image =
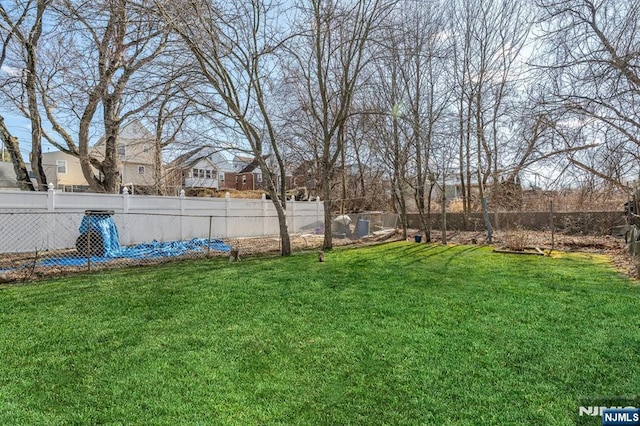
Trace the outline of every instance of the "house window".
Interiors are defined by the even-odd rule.
[[[126,151],[125,150],[125,145],[123,143],[119,143],[121,144],[118,144],[118,155],[123,156],[124,156]]]
[[[262,174],[257,174],[257,182],[260,183],[262,182]]]
[[[204,178],[205,176],[205,170],[203,169],[199,169],[199,174],[197,175],[201,178]]]
[[[146,145],[144,145],[143,148],[143,152],[146,153],[149,151],[149,147]]]
[[[220,182],[224,182],[225,180],[225,175],[224,173],[220,173],[219,176],[219,180]]]
[[[193,173],[192,177],[194,178],[197,178],[198,176],[198,169],[196,168],[193,169]]]
[[[58,160],[56,161],[57,169],[57,173],[62,174],[66,174],[67,172],[67,161],[65,160]]]
[[[205,176],[207,179],[211,179],[212,176],[211,171],[212,170],[206,170],[205,172]]]
[[[145,166],[138,166],[138,174],[140,175],[144,175],[145,173]]]
[[[247,183],[247,179],[246,175],[243,175],[242,178],[242,183],[245,184]]]

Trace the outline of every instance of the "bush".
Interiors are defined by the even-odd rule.
[[[529,232],[526,230],[519,227],[514,230],[508,231],[505,236],[505,244],[508,249],[516,251],[524,251],[529,244]]]

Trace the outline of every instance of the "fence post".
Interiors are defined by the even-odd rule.
[[[555,247],[555,225],[554,212],[553,199],[551,199],[550,202],[550,216],[551,236],[551,251],[553,251]]]
[[[183,240],[185,239],[184,226],[184,220],[186,196],[184,189],[181,189],[179,194],[180,216],[180,239]]]
[[[128,187],[124,186],[122,190],[123,204],[123,212],[128,214],[129,210],[129,204],[130,202],[129,197],[130,195]]]
[[[86,251],[87,257],[87,270],[90,271],[91,269],[91,238],[92,234],[91,219],[91,212],[84,213],[86,214],[87,220],[87,253]]]
[[[206,257],[210,257],[211,246],[212,226],[213,217],[211,216],[209,216],[209,227],[207,244],[207,248]]]
[[[231,198],[229,192],[226,192],[225,195],[225,237],[228,238],[230,237],[230,226],[231,204]]]
[[[288,207],[289,212],[287,212],[287,216],[290,220],[289,221],[288,227],[290,231],[290,233],[296,233],[295,222],[296,205],[294,196],[292,196],[290,202],[290,211]]]
[[[316,198],[316,222],[317,226],[319,224],[318,228],[322,228],[324,226],[322,218],[324,213],[322,209],[323,207],[321,204],[319,195]],[[314,228],[314,232],[315,234],[315,230]]]
[[[126,225],[120,231],[121,242],[123,237],[127,244],[131,242],[131,229],[134,229],[131,218],[127,214],[129,211],[130,205],[130,201],[129,197],[130,195],[129,188],[125,186],[122,189],[122,195],[123,216],[123,220]]]
[[[53,214],[46,214],[46,235],[47,247],[42,249],[49,249],[56,246],[54,241],[56,234],[54,230],[55,219]],[[53,183],[49,183],[47,193],[47,212],[52,213],[55,211],[55,191]]]
[[[51,212],[55,211],[55,191],[53,182],[48,184],[47,197],[47,212]]]
[[[266,198],[266,194],[263,193],[261,198],[262,202],[262,236],[266,236],[267,235],[268,223],[268,203]]]

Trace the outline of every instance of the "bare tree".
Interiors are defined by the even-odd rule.
[[[21,104],[20,108],[23,113],[31,122],[31,168],[34,174],[38,189],[46,188],[47,180],[42,164],[42,127],[39,109],[36,83],[38,70],[38,45],[42,30],[44,13],[50,2],[46,0],[38,0],[34,2],[30,1],[24,6],[24,10],[27,14],[22,14],[19,19],[32,14],[30,25],[23,29],[8,15],[4,9],[0,6],[0,15],[8,27],[12,27],[15,39],[19,42],[24,60],[24,66],[21,74],[24,90],[26,91],[27,99],[26,105]],[[30,10],[35,7],[35,11]]]
[[[639,173],[640,133],[640,58],[638,46],[640,42],[640,2],[636,0],[622,2],[581,0],[538,0],[541,26],[544,30],[544,49],[538,64],[554,84],[550,86],[550,92],[545,101],[545,106],[558,112],[561,119],[556,122],[555,128],[570,145],[577,138],[594,147],[590,150],[572,154],[569,158],[571,165],[596,176],[612,185],[625,189],[625,181],[637,178]]]
[[[204,115],[200,110],[196,96],[202,79],[194,78],[196,70],[187,51],[180,51],[180,46],[174,46],[173,50],[164,53],[162,62],[154,66],[155,72],[162,75],[158,85],[149,89],[147,95],[149,99],[148,107],[140,114],[151,124],[154,137],[154,181],[154,192],[159,195],[165,195],[171,191],[167,185],[167,175],[163,166],[165,149],[184,149],[186,145],[190,147],[203,144],[207,137],[194,128],[202,126],[201,119]],[[208,108],[213,104],[209,103]]]
[[[437,162],[432,157],[435,141],[445,124],[444,119],[451,100],[451,84],[448,70],[450,66],[450,43],[445,34],[445,16],[437,4],[416,4],[412,2],[403,8],[403,40],[399,48],[402,53],[401,72],[401,83],[408,110],[405,118],[407,125],[404,129],[411,144],[414,167],[410,169],[414,174],[408,181],[412,187],[422,230],[427,242],[431,241],[431,209],[433,192],[437,182]]]
[[[452,8],[451,31],[454,35],[454,50],[455,68],[458,85],[458,102],[459,152],[460,174],[464,192],[464,210],[466,215],[471,211],[472,181],[475,173],[479,199],[482,203],[487,231],[487,241],[491,241],[492,229],[488,214],[488,201],[485,188],[491,176],[497,190],[501,166],[501,140],[508,132],[510,119],[509,114],[514,106],[507,101],[512,97],[517,98],[519,79],[522,48],[527,41],[531,26],[530,9],[523,3],[511,0],[503,0],[496,2],[485,2],[477,0],[455,3]]]
[[[309,2],[300,2],[297,6],[300,18],[300,34],[295,43],[291,43],[289,52],[294,59],[301,88],[300,108],[309,114],[319,140],[312,142],[320,171],[324,206],[324,221],[325,225],[323,249],[332,249],[332,218],[333,204],[331,183],[335,173],[335,167],[343,152],[345,144],[345,131],[353,111],[353,102],[360,83],[363,70],[367,64],[371,51],[367,49],[373,37],[373,33],[380,28],[395,2],[383,0],[367,0],[347,4],[331,0],[313,0]]]
[[[19,41],[21,54],[13,55],[22,58],[23,65],[18,66],[23,72],[3,87],[3,92],[20,112],[31,120],[32,136],[32,169],[39,184],[47,183],[41,163],[41,137],[62,151],[78,157],[86,179],[92,189],[99,192],[118,192],[120,185],[117,139],[122,124],[145,108],[150,101],[145,93],[145,88],[158,83],[158,77],[135,78],[162,52],[167,40],[167,33],[153,21],[131,7],[127,0],[111,0],[100,5],[90,2],[37,0],[27,2],[34,9],[32,19],[25,19],[27,8],[20,19],[21,24],[31,23],[28,31],[16,24],[12,36]],[[104,131],[104,152],[90,149],[99,122]],[[45,133],[42,123],[41,110],[54,132]],[[9,13],[0,13],[7,26],[13,22]]]
[[[80,68],[94,78],[84,92],[84,100],[78,125],[78,145],[77,152],[84,175],[92,189],[99,192],[118,192],[121,182],[118,165],[118,151],[117,140],[122,123],[129,117],[134,116],[146,107],[146,103],[133,106],[124,104],[131,100],[131,84],[140,84],[142,80],[134,78],[162,52],[167,42],[167,33],[163,27],[129,5],[126,0],[111,0],[102,5],[95,6],[88,3],[79,4],[66,0],[59,11],[66,19],[62,22],[88,35],[80,46],[88,57],[96,62],[89,62],[90,68]],[[95,116],[100,107],[102,114],[101,122],[104,129],[104,156],[89,152],[90,140],[90,130]],[[52,107],[46,101],[49,97],[43,96],[47,109]],[[139,85],[133,93],[139,93]],[[94,171],[94,167],[99,171],[98,176]]]
[[[27,117],[31,119],[32,140],[31,166],[37,182],[36,187],[32,184],[22,156],[17,138],[11,135],[3,119],[0,115],[0,132],[3,143],[7,150],[12,161],[18,182],[22,188],[32,190],[41,189],[46,186],[46,178],[42,167],[41,152],[41,129],[40,116],[38,112],[36,87],[37,57],[36,53],[39,40],[42,30],[42,20],[48,1],[38,0],[37,2],[29,1],[23,4],[16,4],[15,10],[7,10],[0,4],[0,29],[3,35],[2,44],[2,52],[0,58],[0,68],[4,65],[5,59],[13,41],[18,45],[25,63],[24,67],[13,67],[21,71],[16,76],[9,76],[9,80],[15,77],[23,82],[28,96],[27,106],[21,103],[22,110]],[[6,81],[2,82],[4,88]]]
[[[206,87],[212,89],[225,109],[212,109],[208,112],[213,115],[222,114],[245,138],[263,173],[267,188],[277,212],[280,230],[282,255],[290,255],[291,249],[286,214],[286,170],[272,111],[273,102],[269,97],[268,77],[276,66],[275,55],[286,35],[278,34],[277,10],[269,2],[254,0],[249,2],[235,1],[222,3],[203,1],[184,3],[157,1],[153,2],[163,18],[180,37],[193,56],[206,83]],[[275,160],[275,167],[270,167],[265,154],[271,154]]]

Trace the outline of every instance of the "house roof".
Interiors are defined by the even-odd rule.
[[[255,160],[255,157],[239,156],[235,156],[234,159],[234,161],[250,164],[251,163]]]
[[[255,158],[250,159],[250,163],[237,173],[250,173],[257,169],[259,166],[259,162],[257,157],[253,157]],[[262,157],[266,160],[272,154],[267,154]]]
[[[170,167],[186,169],[193,166],[203,159],[207,159],[224,171],[227,167],[228,161],[222,153],[221,153],[219,148],[208,146],[200,146],[179,156],[170,163]]]
[[[127,142],[131,143],[132,141],[137,143],[144,142],[152,142],[154,138],[153,134],[137,119],[133,119],[133,120],[123,125],[120,129],[118,137],[118,142]],[[98,141],[93,146],[93,148],[101,147],[106,141],[105,135],[102,135]]]
[[[171,167],[185,168],[189,168],[195,164],[202,159],[207,157],[208,152],[202,152],[208,147],[202,146],[196,148],[181,155],[174,159],[169,165]]]

